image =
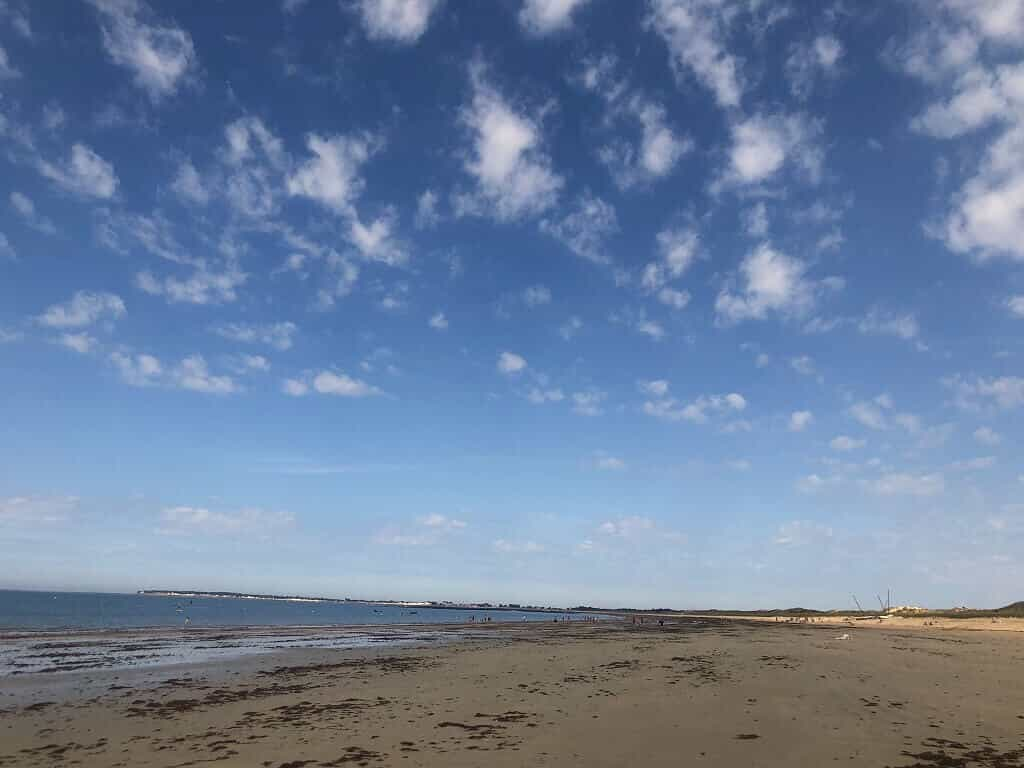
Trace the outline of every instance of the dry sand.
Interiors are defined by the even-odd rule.
[[[344,766],[688,766],[979,766],[1007,768],[1024,765],[1024,639],[1012,633],[844,628],[830,626],[687,619],[658,624],[493,625],[473,638],[438,647],[354,650],[299,649],[208,665],[130,672],[112,670],[0,678],[0,766],[258,766],[277,768]]]

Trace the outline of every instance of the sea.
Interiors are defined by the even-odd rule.
[[[438,608],[392,604],[216,597],[33,591],[0,591],[0,680],[21,675],[64,676],[68,673],[92,674],[103,669],[118,673],[130,670],[150,671],[208,662],[219,663],[241,657],[298,649],[355,649],[373,647],[429,646],[492,635],[479,625],[507,622],[567,622],[601,617],[538,611]]]
[[[189,626],[193,628],[210,627],[441,624],[484,622],[578,620],[580,615],[533,611],[441,608],[355,602],[323,602],[227,597],[186,597],[107,593],[27,591],[0,591],[0,630],[63,630],[128,629]]]

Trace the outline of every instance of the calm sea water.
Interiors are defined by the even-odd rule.
[[[489,618],[492,622],[513,621],[551,621],[556,617],[564,619],[564,615],[543,612],[413,608],[355,603],[314,603],[234,598],[187,598],[144,596],[131,594],[0,591],[0,629],[97,629],[183,626],[186,616],[193,627],[324,625],[365,625],[458,623]],[[570,615],[571,620],[583,617]]]

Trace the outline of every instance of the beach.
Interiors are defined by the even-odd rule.
[[[708,618],[647,618],[643,625],[625,621],[469,626],[390,628],[389,641],[348,647],[282,647],[245,655],[142,667],[105,666],[7,675],[0,680],[0,766],[256,766],[286,768],[341,766],[520,766],[683,766],[990,766],[1002,768],[1024,765],[1024,685],[1020,685],[1024,643],[1018,633],[921,627],[853,627]],[[130,645],[154,641],[137,632],[129,638],[106,632],[97,639]],[[55,658],[74,659],[74,651],[48,635]],[[187,633],[164,631],[159,642],[172,643]]]

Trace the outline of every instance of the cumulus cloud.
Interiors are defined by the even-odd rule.
[[[882,310],[876,307],[869,310],[867,314],[857,322],[857,328],[862,334],[889,335],[908,341],[917,338],[919,331],[917,319],[912,313],[895,313]]]
[[[1008,312],[1013,316],[1017,318],[1024,318],[1024,295],[1018,295],[1020,294],[1009,297],[1006,301],[1005,305]]]
[[[118,187],[118,179],[112,165],[87,146],[80,143],[74,143],[67,161],[57,164],[42,159],[38,159],[38,169],[41,174],[69,192],[84,197],[107,199],[114,197]]]
[[[568,320],[559,327],[559,334],[565,341],[569,341],[578,334],[583,327],[583,323],[582,319],[576,316],[571,316]]]
[[[188,277],[184,279],[173,276],[157,277],[148,271],[139,272],[136,277],[136,286],[146,294],[165,297],[168,302],[202,305],[212,305],[232,302],[237,299],[237,289],[247,280],[247,275],[234,265],[226,265],[223,271],[212,271],[204,266],[199,267]]]
[[[876,494],[887,496],[904,495],[923,497],[934,496],[942,493],[945,487],[943,475],[938,473],[917,475],[909,473],[887,473],[869,484],[869,488]]]
[[[641,382],[641,390],[652,398],[642,404],[641,409],[646,414],[668,422],[687,421],[700,424],[708,422],[711,415],[727,415],[745,411],[748,402],[743,396],[737,393],[710,395],[702,395],[689,403],[682,403],[668,395],[669,385],[663,380]]]
[[[99,12],[104,49],[111,61],[132,73],[135,84],[146,91],[152,101],[156,102],[174,93],[196,67],[197,61],[193,43],[189,34],[174,23],[163,24],[155,20],[152,11],[139,0],[89,0]]]
[[[428,326],[436,330],[446,330],[450,324],[444,312],[438,312],[431,316],[428,322]]]
[[[552,299],[552,295],[550,290],[547,286],[538,284],[538,285],[529,286],[523,290],[522,297],[524,302],[528,307],[532,308],[543,305],[550,304]]]
[[[927,228],[952,250],[982,260],[997,257],[1024,260],[1024,118],[1024,65],[1018,60],[1007,60],[1004,52],[1024,46],[1024,5],[1017,0],[987,0],[975,3],[962,0],[939,0],[924,7],[917,30],[906,44],[892,52],[892,59],[908,73],[936,89],[937,99],[911,121],[912,129],[944,141],[988,130],[979,141],[985,149],[979,163],[952,196],[943,222]]]
[[[604,245],[607,239],[618,231],[618,222],[615,210],[610,204],[584,191],[576,200],[571,210],[561,218],[544,218],[540,225],[541,230],[563,243],[576,255],[596,263],[605,263],[609,261]]]
[[[298,329],[294,322],[281,322],[264,324],[235,322],[222,324],[215,327],[214,332],[226,339],[247,344],[264,344],[282,351],[289,349],[293,346],[295,335]]]
[[[495,551],[508,554],[535,554],[544,552],[545,549],[543,545],[531,540],[515,541],[517,540],[496,539],[492,545]]]
[[[497,363],[498,370],[504,374],[511,375],[519,373],[527,367],[527,362],[522,356],[508,351],[500,352]]]
[[[733,324],[750,319],[762,319],[772,312],[785,316],[803,316],[813,307],[819,294],[834,287],[835,283],[829,280],[815,281],[805,275],[807,267],[803,262],[780,251],[766,243],[759,246],[745,257],[739,268],[739,290],[728,288],[721,291],[716,300],[715,306],[718,322],[722,324]]]
[[[622,471],[626,469],[626,462],[620,458],[608,455],[601,455],[594,458],[594,466],[598,469],[606,471]]]
[[[80,328],[93,325],[102,320],[114,320],[125,314],[126,308],[122,299],[113,293],[77,291],[67,303],[51,305],[37,320],[42,325],[53,328]]]
[[[859,401],[855,403],[848,408],[848,414],[855,420],[865,427],[875,430],[883,430],[888,429],[888,423],[882,407],[878,402]]]
[[[424,34],[435,11],[440,7],[442,0],[358,0],[358,9],[362,23],[367,35],[372,39],[389,41],[404,44],[413,44]]]
[[[56,340],[57,343],[80,354],[87,354],[97,345],[98,341],[96,338],[85,332],[77,333],[65,333],[60,335]]]
[[[316,134],[309,134],[306,138],[307,147],[312,154],[287,179],[286,186],[289,195],[308,198],[339,214],[352,215],[352,203],[362,192],[364,184],[361,174],[362,167],[377,147],[377,142],[366,136],[355,136],[351,137],[338,135],[326,138]]]
[[[163,373],[163,367],[159,359],[149,354],[134,354],[122,351],[116,351],[110,354],[110,362],[118,371],[122,379],[127,383],[133,386],[148,386],[156,384]]]
[[[613,136],[598,148],[598,158],[607,167],[620,188],[627,189],[637,184],[654,181],[670,174],[683,156],[694,148],[691,138],[672,130],[666,108],[633,87],[626,78],[619,75],[617,60],[612,56],[606,55],[599,58],[587,60],[577,80],[584,89],[600,97],[605,107],[603,130]]]
[[[677,79],[682,80],[688,75],[692,75],[702,85],[712,92],[718,105],[722,108],[739,106],[743,91],[741,61],[727,50],[727,40],[732,13],[730,4],[714,0],[652,0],[648,23],[664,41],[668,47],[671,63]]]
[[[172,190],[182,201],[198,205],[205,205],[209,202],[210,194],[197,170],[190,160],[184,160],[180,164],[176,175],[171,185]]]
[[[215,536],[253,536],[266,537],[291,527],[295,521],[294,515],[287,512],[266,510],[258,508],[246,508],[236,511],[215,511],[204,507],[184,506],[164,508],[160,516],[160,523],[155,532],[162,535],[188,536],[192,535]]]
[[[848,452],[863,447],[866,442],[862,439],[858,439],[852,438],[846,435],[841,435],[834,438],[830,441],[830,446],[834,451],[841,452]]]
[[[79,505],[78,497],[67,495],[33,495],[31,496],[15,496],[0,499],[0,525],[19,525],[52,524],[65,521],[76,511]]]
[[[543,150],[541,128],[538,121],[508,103],[487,80],[481,64],[471,66],[472,99],[462,111],[462,120],[470,131],[473,146],[464,163],[464,169],[475,182],[475,192],[457,197],[457,212],[492,216],[500,220],[512,220],[539,214],[553,207],[564,184],[563,179],[553,171],[551,160]]]
[[[809,411],[794,411],[790,416],[788,429],[795,432],[800,432],[806,429],[813,421],[813,414]]]
[[[17,191],[10,192],[9,200],[12,207],[28,226],[44,234],[52,235],[56,233],[56,228],[51,220],[37,212],[33,201],[25,195]]]
[[[954,404],[966,410],[975,411],[994,405],[1007,410],[1016,408],[1024,405],[1024,378],[1009,376],[989,378],[976,376],[968,377],[957,375],[943,379],[943,384],[954,393]]]
[[[834,35],[820,35],[811,42],[804,44],[794,44],[786,61],[785,68],[791,91],[796,98],[806,100],[810,94],[815,82],[819,76],[831,77],[836,74],[839,62],[843,54],[843,45]]]
[[[538,387],[533,387],[527,394],[527,400],[532,403],[538,405],[555,402],[562,402],[565,398],[565,393],[559,388],[553,388],[545,389]]]
[[[573,413],[584,416],[598,416],[603,414],[603,410],[602,406],[607,397],[607,393],[599,390],[589,390],[576,392],[571,395],[572,407]]]
[[[324,371],[317,374],[312,381],[312,386],[315,391],[322,394],[344,397],[359,398],[380,394],[380,390],[374,386],[341,372]]]
[[[414,221],[415,225],[418,229],[429,229],[435,227],[439,223],[441,218],[438,210],[439,198],[436,192],[430,189],[426,189],[417,199],[417,207]]]
[[[729,167],[724,177],[725,182],[743,185],[761,184],[770,180],[788,164],[794,167],[810,182],[817,183],[822,175],[823,154],[819,144],[821,124],[802,115],[770,115],[758,114],[736,122],[731,129],[732,145],[729,152]]]
[[[522,28],[532,34],[540,36],[547,35],[566,29],[570,26],[573,14],[579,8],[586,4],[589,0],[524,0],[518,16],[519,22]]]
[[[210,373],[206,362],[202,355],[194,354],[184,358],[172,372],[172,380],[179,388],[209,394],[224,395],[238,392],[239,388],[231,377],[224,375],[214,375]]]
[[[985,426],[977,428],[973,433],[973,438],[978,442],[984,445],[993,446],[1000,444],[1002,440],[1001,435],[990,427]]]

